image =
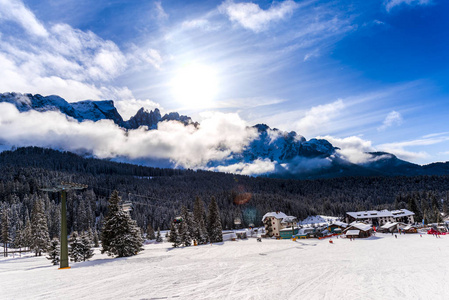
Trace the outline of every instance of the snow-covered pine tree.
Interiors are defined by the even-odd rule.
[[[23,229],[22,237],[23,245],[24,247],[28,247],[28,249],[31,249],[32,245],[32,233],[31,222],[28,214],[27,212],[25,222],[25,226]]]
[[[99,239],[98,235],[97,230],[94,230],[93,237],[93,243],[94,247],[99,247]]]
[[[174,248],[179,247],[182,243],[181,236],[178,229],[179,225],[173,223],[172,221],[172,226],[170,232],[170,243],[171,241]]]
[[[163,242],[163,240],[161,234],[159,226],[158,228],[156,238],[156,242],[159,243]]]
[[[181,244],[186,247],[191,246],[193,237],[193,233],[196,229],[195,222],[193,221],[193,217],[192,215],[185,206],[182,206],[181,211],[181,215],[183,220],[180,226]]]
[[[211,243],[219,242],[223,242],[222,228],[219,210],[215,197],[212,196],[211,201],[208,208],[208,230],[209,238]]]
[[[60,257],[60,246],[59,241],[57,238],[53,238],[50,243],[50,245],[48,249],[48,254],[47,259],[52,260],[50,261],[54,264],[52,265],[56,265],[59,263]]]
[[[77,231],[73,231],[69,239],[69,256],[71,261],[75,262],[79,262],[83,260],[84,245],[83,244],[82,239],[78,233]]]
[[[148,223],[146,233],[146,238],[149,240],[154,240],[156,238],[155,233],[150,221],[148,221]]]
[[[107,253],[108,255],[122,257],[131,256],[136,254],[142,250],[143,240],[140,234],[140,230],[135,221],[131,219],[130,215],[122,210],[120,204],[121,199],[117,191],[114,191],[109,199],[108,213],[104,220],[104,223],[101,235],[102,246],[101,253]]]
[[[85,261],[93,257],[94,253],[94,251],[92,248],[93,240],[92,242],[91,236],[89,232],[83,232],[83,233],[81,236],[81,240],[83,247],[82,255],[84,256],[82,257],[83,261]]]
[[[42,252],[46,251],[50,241],[48,229],[42,200],[37,199],[34,204],[32,211],[31,220],[31,246],[34,251],[36,256],[41,256]]]
[[[207,231],[205,223],[205,213],[203,201],[198,197],[196,197],[194,204],[193,214],[194,220],[196,223],[196,227],[193,233],[194,239],[197,240],[198,244],[207,244],[209,240]]]
[[[8,245],[11,241],[9,230],[10,230],[10,228],[9,209],[5,207],[5,208],[2,209],[1,216],[1,234],[4,250],[4,255],[6,258],[8,251]]]

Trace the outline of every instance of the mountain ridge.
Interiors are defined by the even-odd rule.
[[[366,162],[358,164],[351,163],[338,153],[339,148],[335,147],[327,140],[313,138],[309,140],[294,131],[287,132],[272,128],[265,124],[257,124],[251,127],[258,135],[240,152],[232,153],[223,160],[210,161],[206,164],[209,169],[240,164],[250,164],[260,161],[268,161],[273,163],[274,170],[265,174],[258,174],[273,177],[306,179],[354,176],[379,176],[444,175],[449,174],[449,163],[436,163],[422,166],[402,160],[390,153],[382,152],[370,152],[364,153],[370,157]],[[101,120],[111,120],[125,130],[133,130],[143,126],[150,130],[157,130],[159,122],[174,121],[197,128],[199,124],[187,116],[180,115],[175,111],[162,116],[159,109],[148,111],[142,107],[129,120],[125,121],[115,107],[113,100],[102,100],[98,101],[88,100],[70,103],[57,95],[43,96],[38,94],[2,93],[0,97],[0,101],[14,104],[20,112],[34,110],[39,112],[52,111],[58,111],[80,122],[87,120],[95,122]],[[121,161],[127,161],[127,157],[123,157]],[[150,158],[147,165],[152,166]]]

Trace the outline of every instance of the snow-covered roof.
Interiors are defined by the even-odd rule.
[[[401,209],[399,210],[394,210],[390,212],[396,217],[405,216],[411,216],[416,214],[406,209]]]
[[[355,223],[351,224],[351,226],[363,231],[367,231],[371,229],[372,229],[371,225],[366,224],[362,223]],[[352,230],[347,230],[350,231]]]
[[[348,230],[346,233],[346,235],[359,235],[360,231],[361,230]]]
[[[305,219],[299,222],[301,225],[312,224],[326,224],[331,223],[334,221],[338,220],[338,217],[328,216],[320,215],[316,215],[314,216],[309,216]]]
[[[335,225],[341,227],[346,227],[344,228],[348,227],[348,224],[340,221],[336,221],[331,224],[329,225]]]
[[[293,216],[286,216],[288,217],[284,217],[281,222],[282,223],[292,223],[297,221],[297,218]]]
[[[399,223],[395,222],[389,222],[385,223],[383,226],[379,227],[383,229],[388,229],[392,227],[397,225]]]
[[[381,217],[392,217],[393,215],[390,211],[386,210],[379,211],[373,210],[369,211],[365,211],[353,212],[347,212],[347,214],[356,219],[376,218]]]
[[[409,216],[414,215],[414,213],[406,209],[402,209],[398,210],[395,210],[391,211],[385,210],[379,211],[373,210],[369,211],[349,212],[347,212],[347,214],[356,219],[378,218],[381,217],[393,217],[395,218],[405,216]]]
[[[266,218],[271,217],[275,217],[277,219],[282,219],[287,217],[288,216],[284,213],[280,212],[268,212],[270,213],[266,213],[263,217],[262,219],[262,223]]]
[[[279,231],[290,231],[291,233],[292,228],[291,227],[287,227],[287,228],[280,229]],[[299,228],[298,227],[294,227],[295,230]]]

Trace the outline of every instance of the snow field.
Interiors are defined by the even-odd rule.
[[[44,257],[0,258],[0,287],[1,299],[293,299],[449,299],[449,250],[449,237],[436,238],[430,235],[398,235],[397,239],[390,234],[377,234],[377,236],[362,240],[332,239],[334,243],[330,244],[329,239],[321,240],[314,239],[293,241],[264,239],[262,243],[252,239],[175,249],[168,243],[144,245],[145,250],[136,256],[116,259],[100,254],[98,250],[90,262],[71,263],[71,270],[59,270]]]

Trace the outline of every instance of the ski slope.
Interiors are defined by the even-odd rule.
[[[91,261],[71,264],[71,270],[60,270],[44,257],[0,258],[0,299],[292,299],[449,299],[449,235],[439,238],[429,235],[398,235],[397,239],[389,234],[377,234],[377,236],[362,240],[333,239],[333,245],[327,240],[264,240],[260,243],[253,239],[217,244],[175,249],[168,243],[146,245],[144,251],[133,257],[116,259],[100,254],[98,250]]]

